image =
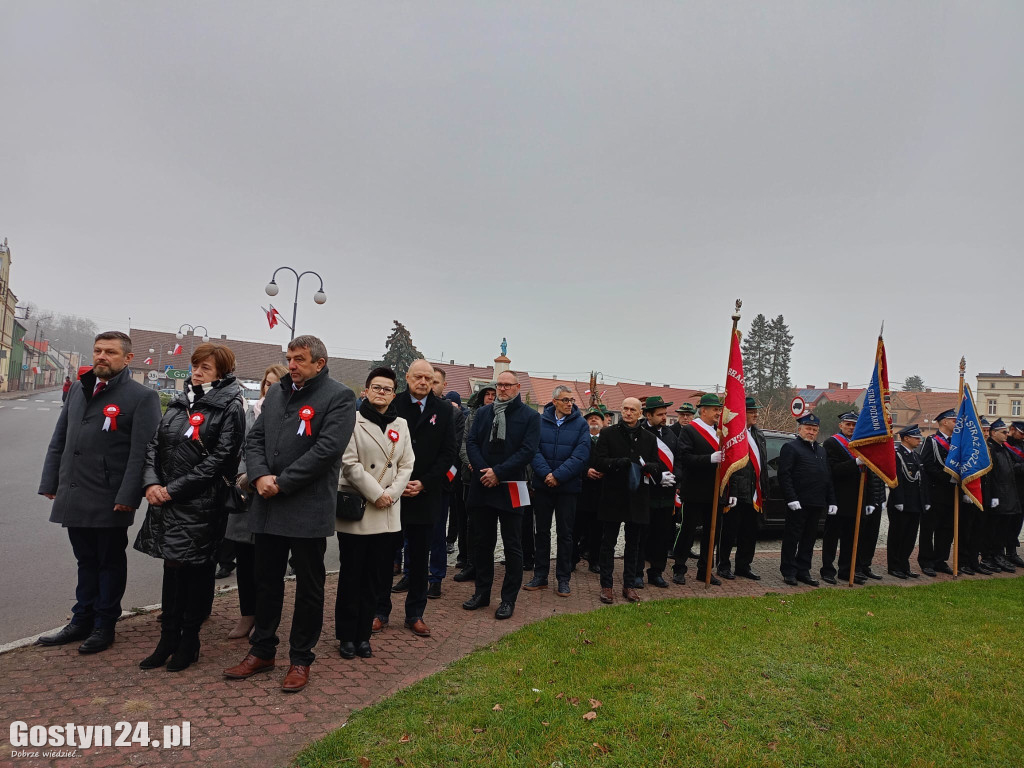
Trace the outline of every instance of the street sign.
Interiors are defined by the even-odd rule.
[[[29,366],[27,364],[23,364],[22,367],[22,371],[27,371]]]
[[[797,396],[791,401],[791,412],[794,417],[798,418],[803,415],[806,409],[806,403],[801,397]]]
[[[185,380],[188,376],[188,372],[184,370],[180,370],[171,368],[173,369],[169,369],[165,372],[168,378],[175,379],[180,379]]]
[[[149,381],[154,382],[158,380],[159,376],[158,372],[154,371],[149,371],[147,375]]]

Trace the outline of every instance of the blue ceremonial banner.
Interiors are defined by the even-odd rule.
[[[875,362],[870,383],[865,394],[865,399],[849,444],[850,451],[863,461],[865,465],[889,487],[893,489],[897,485],[895,452],[891,418],[889,380],[884,341],[880,334],[877,342]]]
[[[964,492],[979,509],[983,508],[980,478],[991,470],[991,459],[969,387],[965,384],[963,396],[945,464],[945,470],[962,484]]]

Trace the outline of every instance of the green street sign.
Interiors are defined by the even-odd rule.
[[[186,379],[188,375],[187,371],[183,370],[172,369],[168,369],[165,373],[168,378],[175,379]]]

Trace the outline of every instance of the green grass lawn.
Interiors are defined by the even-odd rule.
[[[1024,766],[1024,686],[1021,679],[1024,626],[1024,579],[1000,579],[905,588],[825,589],[801,594],[751,598],[670,600],[606,608],[587,614],[552,618],[527,627],[374,706],[354,714],[346,726],[305,750],[297,759],[300,766],[731,766]]]

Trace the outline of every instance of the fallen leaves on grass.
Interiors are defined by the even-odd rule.
[[[590,721],[597,719],[597,713],[594,711],[589,711],[583,715],[583,719]]]
[[[565,698],[564,697],[564,692],[559,692],[555,697],[556,700]]]
[[[567,701],[573,706],[578,706],[580,702],[580,698],[578,697],[572,697]]]
[[[873,612],[869,611],[867,611],[867,616],[870,617],[874,617],[874,616]]]
[[[602,707],[602,702],[598,700],[592,698],[588,700],[591,708],[596,709]]]
[[[479,734],[484,733],[486,729],[485,728],[477,727],[478,728],[473,728],[473,733]]]
[[[599,749],[601,753],[606,754],[610,752],[609,748],[594,741],[593,746]]]
[[[503,709],[501,705],[500,704],[496,704],[492,707],[492,711],[503,711]]]
[[[694,694],[695,698],[696,698],[702,701],[706,701],[706,697],[704,695],[697,693],[699,694]]]
[[[364,755],[365,756],[360,756],[358,760],[358,764],[363,768],[367,768],[371,765],[371,761],[368,757]]]
[[[408,743],[410,740],[410,735],[407,733],[403,733],[403,734],[399,740],[399,743]]]
[[[585,645],[589,645],[594,643],[595,642],[591,640],[586,638],[582,641]]]

